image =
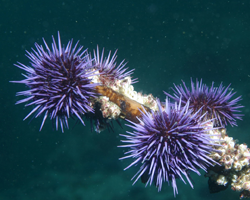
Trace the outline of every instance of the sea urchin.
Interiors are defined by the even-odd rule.
[[[187,180],[192,188],[193,186],[189,176],[189,171],[192,171],[200,175],[198,169],[202,169],[206,171],[207,167],[212,166],[215,162],[207,155],[214,151],[213,145],[215,145],[215,142],[206,132],[214,128],[207,126],[211,120],[205,122],[201,119],[205,116],[199,116],[197,111],[193,115],[191,110],[189,108],[189,103],[188,101],[184,107],[181,107],[181,102],[175,103],[172,107],[167,99],[165,103],[165,108],[162,108],[161,104],[158,100],[158,111],[149,113],[145,109],[138,124],[133,122],[128,126],[132,128],[134,132],[127,132],[127,135],[120,135],[127,139],[121,142],[128,143],[119,147],[126,147],[130,150],[124,153],[128,155],[120,159],[133,158],[134,160],[125,170],[135,165],[141,165],[139,170],[132,179],[134,179],[134,183],[140,178],[146,185],[154,183],[160,192],[163,182],[173,183],[172,184],[174,195],[178,193],[176,179],[180,178],[185,184],[184,176]]]
[[[211,87],[209,87],[201,81],[196,80],[196,84],[191,80],[191,90],[187,87],[184,81],[182,81],[183,85],[175,85],[172,89],[174,93],[174,96],[170,95],[171,94],[165,92],[166,95],[171,98],[175,101],[178,101],[181,97],[182,105],[183,107],[189,100],[189,107],[195,112],[201,109],[201,114],[208,113],[204,119],[210,119],[215,118],[214,123],[214,127],[224,127],[228,123],[232,126],[237,125],[236,118],[241,120],[243,115],[238,113],[241,111],[238,109],[244,107],[237,103],[241,100],[241,96],[234,99],[231,98],[237,93],[230,90],[230,84],[226,87],[221,83],[219,87],[215,87],[213,82]]]
[[[113,55],[111,55],[111,51],[109,51],[108,58],[104,57],[104,48],[102,51],[101,56],[99,52],[99,48],[97,45],[97,49],[98,50],[94,51],[94,62],[93,62],[100,73],[100,78],[102,83],[105,85],[105,82],[113,81],[117,79],[119,80],[123,80],[125,78],[129,76],[133,73],[134,69],[128,71],[127,72],[128,68],[124,66],[126,66],[125,60],[124,60],[117,66],[116,60],[117,56],[117,50],[115,51]],[[133,83],[137,82],[135,78],[132,82]]]
[[[27,56],[31,62],[31,67],[18,62],[19,63],[14,65],[25,71],[23,75],[26,79],[19,81],[10,81],[12,82],[25,84],[29,89],[25,91],[18,92],[16,96],[26,96],[26,98],[19,100],[16,104],[29,102],[25,106],[34,106],[33,110],[23,119],[26,119],[34,113],[35,118],[43,115],[43,118],[40,129],[41,130],[47,117],[54,121],[56,129],[58,129],[58,124],[60,124],[63,133],[64,127],[68,128],[68,118],[76,116],[84,125],[84,123],[81,116],[85,113],[94,111],[90,105],[90,99],[95,96],[94,88],[96,84],[91,83],[91,76],[93,75],[92,62],[86,50],[82,51],[82,46],[78,47],[78,42],[72,48],[73,39],[69,41],[66,47],[62,46],[59,31],[58,34],[58,47],[53,36],[52,51],[48,46],[45,40],[43,39],[44,44],[46,49],[44,49],[42,45],[35,44],[36,50],[32,49],[32,53],[27,51]]]

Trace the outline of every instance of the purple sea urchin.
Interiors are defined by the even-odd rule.
[[[164,110],[158,100],[158,111],[149,113],[145,109],[142,113],[142,118],[140,119],[138,124],[130,121],[131,125],[127,125],[133,129],[133,132],[127,132],[129,135],[120,135],[127,139],[121,141],[128,144],[119,147],[127,147],[130,149],[124,154],[128,154],[120,159],[133,158],[134,160],[125,170],[132,166],[141,164],[140,168],[133,178],[135,183],[140,177],[146,185],[154,183],[158,187],[158,191],[161,190],[163,182],[171,182],[172,184],[174,195],[178,193],[176,179],[180,178],[185,184],[184,175],[192,188],[193,186],[189,177],[189,171],[193,171],[197,174],[200,174],[198,170],[200,168],[206,171],[207,167],[212,166],[215,162],[207,155],[214,151],[212,145],[215,145],[215,141],[206,133],[213,128],[206,125],[213,120],[203,121],[203,116],[198,116],[199,110],[192,115],[192,110],[189,109],[189,103],[188,101],[184,107],[181,107],[181,102],[177,103],[172,107],[167,99]]]
[[[116,59],[117,57],[116,52],[117,54],[117,50],[115,51],[113,55],[111,55],[111,51],[110,50],[107,58],[104,58],[104,48],[102,51],[101,56],[99,52],[99,48],[97,45],[97,49],[98,50],[94,51],[94,63],[98,70],[99,70],[100,74],[101,81],[105,84],[105,81],[112,81],[116,79],[122,80],[123,79],[128,76],[129,76],[133,73],[134,69],[127,71],[128,68],[126,67],[125,69],[126,64],[124,59],[117,67]],[[134,83],[135,81],[136,80],[131,81]]]
[[[237,103],[241,100],[241,96],[237,97],[238,98],[232,99],[232,98],[236,92],[232,92],[229,88],[230,88],[230,84],[225,88],[222,83],[218,87],[214,87],[214,83],[212,81],[212,86],[208,87],[207,85],[202,83],[202,79],[200,82],[196,79],[196,84],[191,80],[191,90],[187,87],[184,81],[182,81],[183,85],[178,85],[180,86],[174,84],[174,88],[172,88],[173,92],[174,92],[174,96],[170,95],[171,94],[165,92],[165,94],[177,102],[181,97],[182,105],[183,106],[189,101],[190,105],[188,106],[194,111],[192,112],[196,112],[201,109],[201,114],[207,112],[206,119],[210,119],[215,118],[214,122],[214,126],[219,126],[224,127],[228,123],[232,126],[237,126],[236,119],[242,120],[242,114],[237,114],[241,111],[238,109],[244,107]]]
[[[59,31],[58,34],[58,47],[53,36],[52,51],[48,46],[45,40],[43,39],[44,44],[46,49],[44,49],[42,45],[35,44],[36,49],[32,49],[33,52],[27,52],[27,56],[31,62],[31,67],[20,63],[14,65],[26,72],[24,75],[25,79],[20,81],[10,81],[12,82],[25,84],[29,89],[25,91],[18,92],[16,96],[26,96],[26,98],[18,101],[15,103],[17,104],[29,102],[24,106],[34,106],[33,110],[24,118],[24,120],[31,116],[34,112],[34,117],[36,118],[43,115],[43,120],[40,129],[41,130],[47,117],[48,117],[55,122],[56,131],[58,128],[59,123],[63,133],[64,127],[68,128],[68,118],[75,116],[84,124],[81,115],[88,112],[93,112],[93,109],[90,104],[90,99],[95,97],[94,87],[98,84],[91,83],[91,76],[93,75],[92,62],[86,50],[82,51],[83,47],[82,46],[78,47],[78,42],[72,48],[73,39],[69,41],[66,47],[62,46]]]

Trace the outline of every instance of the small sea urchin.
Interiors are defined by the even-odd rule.
[[[107,58],[104,57],[104,48],[102,51],[101,56],[99,52],[99,48],[97,45],[97,49],[98,50],[94,51],[94,63],[98,70],[99,70],[100,74],[101,81],[105,84],[105,81],[112,81],[116,79],[121,80],[122,80],[126,77],[131,76],[132,72],[133,74],[134,69],[128,71],[127,72],[128,68],[124,66],[126,66],[125,60],[124,60],[117,66],[116,60],[117,56],[117,50],[115,51],[113,55],[111,55],[111,51],[110,50]],[[131,81],[134,83],[135,81],[136,80]]]
[[[241,96],[234,99],[231,98],[237,93],[230,90],[230,84],[226,87],[221,83],[219,87],[215,87],[213,82],[211,87],[209,87],[201,81],[196,80],[196,84],[191,80],[191,90],[187,87],[184,81],[182,81],[183,85],[175,85],[174,83],[174,88],[172,88],[174,95],[169,95],[171,94],[165,92],[166,95],[176,101],[178,101],[181,97],[182,105],[183,107],[189,100],[189,107],[195,112],[201,109],[201,114],[208,113],[204,119],[210,119],[215,118],[214,122],[214,126],[220,127],[224,127],[228,123],[232,126],[237,126],[236,119],[242,120],[242,114],[239,114],[240,110],[239,109],[244,107],[237,103],[241,100]]]
[[[34,106],[33,110],[23,119],[25,120],[34,113],[35,118],[43,115],[43,120],[40,129],[41,130],[47,117],[48,117],[55,122],[56,131],[59,123],[63,132],[64,127],[68,128],[68,118],[76,116],[84,125],[81,115],[82,115],[88,112],[93,112],[93,109],[90,104],[90,99],[96,97],[94,89],[97,84],[91,83],[91,76],[93,75],[92,62],[86,49],[82,51],[83,47],[82,46],[78,47],[78,42],[72,48],[73,39],[69,41],[66,47],[62,46],[59,31],[58,34],[58,47],[53,36],[52,51],[48,46],[45,40],[43,39],[44,44],[46,49],[44,49],[42,45],[35,44],[36,49],[32,49],[33,52],[27,52],[27,56],[31,62],[31,67],[20,63],[14,65],[26,72],[24,75],[25,79],[20,81],[13,81],[11,82],[25,84],[29,89],[25,91],[18,92],[16,96],[26,96],[26,98],[18,101],[16,104],[30,102],[25,105],[28,106]]]
[[[133,122],[128,126],[132,128],[134,132],[127,132],[127,135],[120,135],[127,139],[121,141],[128,144],[119,146],[130,148],[126,153],[127,155],[120,159],[133,158],[134,160],[125,170],[133,166],[141,164],[140,168],[133,178],[135,183],[139,178],[148,185],[154,183],[160,192],[163,182],[168,182],[172,184],[174,195],[178,193],[176,179],[180,178],[185,184],[184,175],[192,188],[193,186],[189,177],[189,171],[193,171],[197,174],[200,174],[198,170],[200,168],[206,171],[207,167],[212,166],[215,162],[207,155],[212,152],[215,151],[212,145],[215,145],[215,141],[206,133],[213,128],[206,125],[212,120],[203,121],[203,116],[198,115],[199,111],[192,114],[192,110],[189,109],[189,101],[182,108],[180,101],[173,106],[172,107],[167,99],[166,101],[165,108],[162,107],[158,100],[158,111],[149,113],[145,109],[138,124]]]

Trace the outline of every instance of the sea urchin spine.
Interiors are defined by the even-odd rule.
[[[84,124],[81,116],[88,112],[94,112],[89,100],[96,97],[94,89],[98,84],[91,83],[91,76],[93,75],[92,62],[86,50],[82,51],[83,47],[77,47],[79,41],[72,48],[73,39],[69,41],[66,47],[62,46],[59,31],[58,33],[58,47],[53,36],[52,51],[48,46],[45,40],[43,39],[44,44],[46,49],[44,49],[42,45],[35,44],[36,49],[32,49],[32,53],[27,51],[27,56],[31,62],[31,67],[20,63],[14,65],[25,71],[23,75],[26,79],[19,81],[10,81],[12,82],[25,84],[29,89],[25,91],[18,92],[16,96],[26,96],[26,98],[19,101],[15,104],[28,103],[24,106],[34,106],[33,110],[24,118],[24,120],[31,116],[34,112],[34,117],[36,118],[43,115],[43,119],[41,124],[40,131],[43,127],[45,121],[48,117],[55,122],[56,131],[58,128],[59,123],[63,133],[64,127],[68,128],[68,118],[75,116]]]
[[[129,76],[133,73],[134,69],[127,71],[129,67],[125,67],[127,63],[126,64],[124,59],[117,67],[116,59],[117,57],[117,49],[111,57],[111,52],[110,50],[107,58],[104,57],[104,48],[102,51],[101,56],[99,52],[99,48],[97,45],[97,49],[98,50],[94,51],[94,55],[93,62],[96,68],[99,70],[100,74],[100,80],[105,86],[106,84],[106,82],[115,81],[116,79],[121,80]],[[132,82],[133,83],[137,82],[135,78]]]
[[[132,158],[134,160],[126,169],[136,165],[141,165],[139,170],[132,179],[134,179],[134,184],[140,177],[146,185],[154,183],[158,187],[158,191],[161,190],[163,182],[171,182],[172,184],[174,195],[178,193],[176,179],[180,178],[185,183],[183,176],[184,175],[192,188],[193,186],[189,176],[189,171],[193,171],[197,174],[200,174],[198,170],[200,168],[206,171],[207,167],[211,166],[216,162],[207,155],[214,151],[213,145],[216,145],[214,140],[209,137],[212,136],[206,133],[213,128],[206,125],[213,120],[203,121],[203,116],[198,116],[199,110],[192,115],[192,110],[189,109],[189,101],[182,108],[181,101],[173,106],[172,107],[167,99],[166,101],[164,109],[158,100],[158,111],[154,112],[149,112],[145,110],[142,113],[142,118],[138,119],[139,123],[130,122],[128,126],[132,128],[134,132],[127,132],[127,135],[120,135],[127,139],[121,141],[128,144],[119,147],[125,147],[130,149],[125,154],[127,155],[120,159]]]
[[[221,83],[219,87],[215,87],[213,82],[210,88],[201,81],[196,80],[196,84],[191,80],[191,90],[187,87],[184,81],[182,81],[183,85],[175,85],[174,83],[174,88],[172,88],[174,95],[165,92],[166,95],[171,98],[175,101],[178,101],[181,97],[182,105],[183,107],[189,100],[189,108],[196,112],[201,109],[200,115],[207,113],[206,117],[203,119],[210,119],[215,118],[214,123],[214,127],[225,127],[228,123],[232,126],[237,126],[236,119],[240,119],[241,121],[243,115],[239,114],[240,110],[239,109],[244,107],[237,103],[241,100],[241,96],[234,99],[232,99],[236,92],[230,91],[230,84],[226,87]]]

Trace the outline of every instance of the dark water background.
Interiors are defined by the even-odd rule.
[[[163,189],[159,194],[154,186],[145,188],[140,182],[131,187],[130,179],[136,171],[134,168],[124,172],[123,169],[129,162],[121,162],[117,159],[123,155],[123,150],[116,147],[120,144],[119,133],[123,133],[126,129],[121,130],[117,125],[114,133],[105,131],[100,134],[90,132],[90,126],[84,127],[80,125],[74,127],[64,133],[52,131],[51,124],[48,120],[42,132],[38,132],[41,119],[34,120],[28,125],[28,120],[24,122],[22,120],[30,110],[22,105],[15,106],[16,99],[15,93],[25,89],[23,85],[9,83],[10,80],[18,80],[22,78],[20,70],[12,65],[18,61],[28,64],[28,60],[25,56],[25,49],[29,50],[34,46],[34,42],[42,43],[43,36],[50,45],[52,35],[56,35],[59,29],[64,44],[73,38],[92,51],[98,45],[112,51],[118,48],[118,61],[127,60],[130,68],[135,68],[134,77],[138,77],[140,82],[134,86],[136,90],[147,94],[151,93],[164,100],[163,90],[168,91],[173,83],[181,84],[181,79],[189,83],[190,77],[197,78],[202,78],[205,83],[210,84],[213,80],[218,85],[222,80],[225,85],[232,83],[232,87],[237,91],[237,95],[242,95],[245,107],[243,111],[245,116],[243,121],[238,122],[238,127],[228,128],[228,134],[238,139],[240,143],[244,142],[250,145],[249,126],[250,115],[249,111],[250,83],[250,2],[233,0],[182,0],[155,1],[141,0],[113,1],[107,0],[83,1],[58,1],[0,0],[0,83],[1,114],[0,127],[0,200],[54,200],[111,199],[159,200],[174,199],[171,186],[163,185]],[[188,185],[178,182],[179,194],[176,199],[238,199],[239,194],[229,189],[220,193],[209,194],[207,179],[193,174],[195,190]]]

